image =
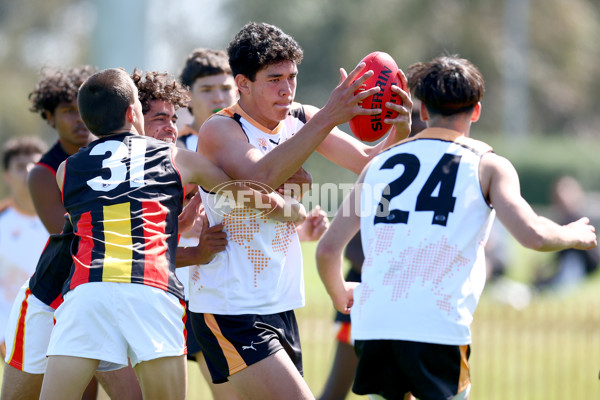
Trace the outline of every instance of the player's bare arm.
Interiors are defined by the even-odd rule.
[[[209,223],[206,215],[203,211],[199,216],[199,221],[202,225],[199,237],[199,243],[197,246],[181,247],[177,247],[176,260],[176,267],[183,267],[191,265],[200,265],[209,263],[218,253],[225,250],[227,243],[227,233],[223,231],[223,225],[219,224],[209,227]]]
[[[371,76],[372,72],[366,73],[354,82],[356,75],[364,68],[364,64],[360,64],[349,76],[341,70],[341,82],[333,91],[326,106],[314,114],[310,120],[290,139],[281,144],[275,149],[264,155],[248,143],[246,138],[238,124],[229,118],[215,117],[208,120],[200,129],[198,148],[218,166],[235,179],[255,180],[274,188],[278,187],[298,170],[331,130],[338,125],[346,122],[355,115],[373,115],[379,113],[379,109],[362,109],[359,105],[361,100],[379,91],[378,87],[355,94],[360,85]]]
[[[212,190],[223,183],[230,182],[224,189],[231,191],[235,199],[244,199],[245,205],[263,212],[270,218],[282,222],[302,223],[306,217],[306,212],[302,204],[290,198],[283,197],[277,193],[262,193],[240,182],[232,181],[231,177],[201,154],[184,149],[174,147],[173,152],[174,162],[178,166],[184,184],[191,182],[199,185],[208,190]]]
[[[399,113],[397,117],[393,119],[385,119],[384,122],[393,125],[386,138],[374,146],[367,145],[336,127],[332,131],[316,150],[335,164],[359,174],[365,166],[374,156],[378,154],[384,149],[395,144],[404,139],[410,134],[412,103],[409,93],[396,86],[392,86],[392,90],[397,93],[402,100],[402,105],[395,104],[390,102],[386,103],[387,107]],[[319,110],[314,106],[305,106],[307,118],[311,118]],[[406,85],[406,77],[402,73],[403,84]]]
[[[491,152],[482,158],[480,169],[482,190],[488,201],[495,209],[499,219],[512,235],[525,247],[540,251],[557,251],[567,248],[589,249],[597,246],[597,239],[594,228],[585,217],[566,225],[560,225],[544,217],[538,215],[521,195],[518,175],[513,165],[506,159]]]
[[[64,222],[64,214],[66,213],[62,201],[59,188],[56,184],[56,181],[53,173],[43,166],[37,165],[30,172],[28,176],[28,184],[31,195],[36,211],[45,227],[50,234],[61,232]]]
[[[300,241],[316,241],[320,239],[330,226],[329,219],[326,212],[318,205],[308,212],[306,219],[303,224],[298,226],[297,229],[298,236]]]
[[[358,231],[360,227],[360,218],[356,210],[360,210],[360,188],[364,178],[364,171],[358,179],[354,188],[344,200],[330,226],[320,241],[316,250],[317,264],[317,269],[327,291],[333,302],[335,308],[342,313],[348,314],[353,304],[353,292],[358,283],[354,282],[346,282],[343,273],[343,252],[345,247],[350,240]]]
[[[185,233],[191,230],[195,223],[201,206],[201,196],[197,192],[184,207],[182,211],[178,217],[178,230],[179,234]]]

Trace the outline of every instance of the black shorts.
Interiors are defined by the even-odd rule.
[[[200,346],[193,333],[193,330],[191,322],[191,313],[189,310],[189,304],[186,300],[186,321],[185,325],[186,331],[186,343],[188,352],[187,355],[187,359],[192,361],[196,361],[196,354],[201,351]]]
[[[360,395],[377,394],[389,400],[398,399],[403,399],[406,393],[411,393],[420,400],[441,400],[450,399],[467,388],[470,382],[468,358],[470,353],[470,345],[458,346],[394,340],[355,340],[355,348],[359,359],[353,387],[353,392]]]
[[[284,349],[302,376],[303,374],[301,348],[297,322],[293,310],[281,313],[266,315],[221,315],[191,312],[191,322],[194,334],[199,343],[214,383],[222,383],[227,381],[229,376],[244,369],[248,366],[264,359],[280,350]]]

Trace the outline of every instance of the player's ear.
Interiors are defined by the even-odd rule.
[[[134,123],[136,118],[136,117],[133,104],[130,104],[126,110],[125,117],[127,122],[130,123]]]
[[[235,77],[235,81],[237,86],[240,93],[247,94],[249,93],[249,86],[250,81],[245,75],[241,74],[237,74]]]
[[[45,118],[47,122],[52,128],[56,128],[54,116],[50,111],[46,110],[45,109],[44,114]]]
[[[481,115],[481,107],[482,107],[480,102],[478,102],[475,106],[472,113],[471,117],[471,121],[473,122],[477,122],[479,119]]]

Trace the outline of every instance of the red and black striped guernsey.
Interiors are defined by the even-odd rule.
[[[142,284],[166,290],[179,298],[184,299],[183,285],[177,280],[175,273],[175,262],[178,216],[182,210],[183,187],[180,175],[172,160],[172,145],[151,138],[128,133],[105,136],[67,159],[63,188],[63,200],[65,208],[70,215],[79,243],[70,276],[64,288],[65,292],[87,282],[116,282]]]

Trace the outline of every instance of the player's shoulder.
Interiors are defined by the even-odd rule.
[[[203,123],[198,132],[198,147],[207,150],[213,149],[214,151],[215,146],[219,148],[230,146],[234,143],[242,141],[247,143],[248,141],[242,123],[243,116],[238,112],[239,108],[232,106],[219,111],[211,116]]]
[[[51,166],[44,164],[38,163],[29,171],[28,176],[28,184],[42,184],[46,181],[54,178],[61,163],[57,163],[56,166]]]

